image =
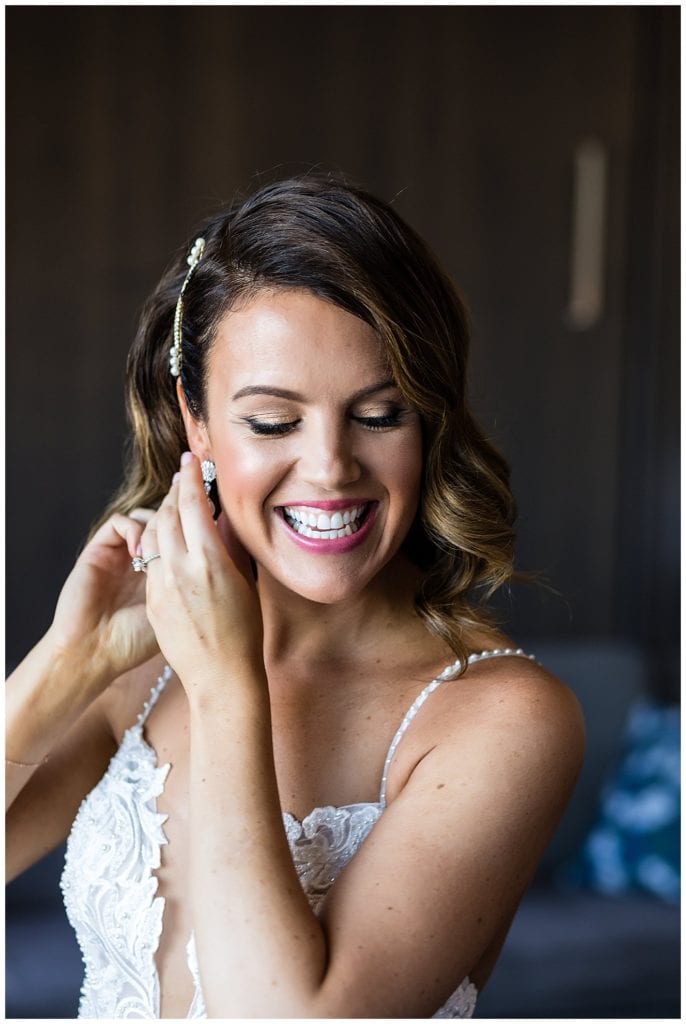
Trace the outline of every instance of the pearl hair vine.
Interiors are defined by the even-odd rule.
[[[174,339],[169,358],[170,372],[173,377],[179,377],[181,372],[182,354],[182,328],[183,306],[183,295],[193,272],[203,255],[205,248],[205,240],[201,237],[196,239],[187,258],[189,268],[180,290],[175,309],[173,332]]]

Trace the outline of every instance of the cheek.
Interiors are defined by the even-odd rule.
[[[394,487],[403,493],[409,499],[416,501],[420,490],[422,473],[422,454],[421,433],[418,431],[401,440],[394,452],[392,460],[386,462],[387,470],[392,467],[392,480]]]
[[[268,445],[250,444],[243,441],[226,444],[215,457],[220,494],[224,506],[229,512],[232,507],[236,509],[247,503],[253,504],[256,500],[263,501],[274,487],[283,471],[283,460],[276,457],[274,451],[268,451]]]

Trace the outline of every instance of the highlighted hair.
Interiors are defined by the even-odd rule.
[[[408,554],[425,573],[415,608],[429,629],[445,640],[465,666],[467,632],[491,622],[485,601],[513,576],[515,503],[510,489],[508,464],[482,433],[467,406],[466,373],[470,331],[465,303],[422,239],[386,204],[336,174],[311,173],[267,185],[207,220],[195,234],[205,238],[205,250],[184,291],[181,382],[189,409],[198,420],[205,420],[208,356],[218,324],[228,311],[264,288],[303,288],[355,315],[373,327],[385,347],[391,371],[406,400],[421,416],[423,439],[423,474],[418,514],[404,545]],[[169,363],[176,304],[188,270],[185,246],[145,305],[127,364],[127,407],[132,430],[130,453],[124,482],[100,521],[117,511],[127,513],[136,507],[158,507],[187,444]]]

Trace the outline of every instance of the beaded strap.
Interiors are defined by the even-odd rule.
[[[382,810],[386,807],[386,791],[389,768],[396,749],[410,723],[426,700],[441,684],[454,678],[461,669],[462,663],[459,659],[448,666],[420,692],[404,717],[391,743],[385,760],[381,783],[379,802]],[[149,700],[145,702],[142,712],[138,715],[137,724],[143,726],[172,674],[170,666],[166,665],[155,686],[151,688]],[[521,657],[530,660],[535,660],[535,656],[526,654],[523,649],[495,649],[471,655],[467,658],[467,665],[498,657],[511,656]]]
[[[379,801],[382,811],[386,805],[386,792],[388,773],[393,756],[398,745],[413,718],[427,698],[432,693],[443,683],[455,677],[462,667],[460,659],[446,668],[421,691],[404,717],[390,745],[383,769]],[[514,649],[509,648],[492,650],[470,655],[467,660],[467,665],[497,657],[510,656],[522,657],[531,660],[535,660],[534,655],[528,655],[520,648]]]
[[[158,679],[156,685],[151,688],[149,700],[144,703],[143,710],[137,717],[137,725],[142,727],[145,723],[149,715],[156,703],[166,684],[172,676],[172,669],[166,664],[162,673]]]

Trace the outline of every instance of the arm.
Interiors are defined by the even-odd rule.
[[[437,1010],[465,976],[470,974],[502,939],[574,788],[583,757],[584,729],[579,704],[569,690],[542,670],[511,665],[500,669],[499,677],[470,710],[448,690],[442,707],[449,705],[442,728],[435,719],[436,744],[417,764],[405,786],[332,888],[321,918],[329,939],[330,967],[317,1003],[321,1016],[428,1016]],[[478,974],[471,978],[480,986],[484,979]]]
[[[190,793],[190,891],[201,978],[209,1017],[287,1017],[422,1016],[436,1010],[496,939],[510,919],[574,786],[583,747],[583,728],[577,703],[566,688],[536,668],[514,669],[501,692],[447,717],[442,732],[330,891],[320,919],[312,912],[300,886],[284,833],[273,760],[268,692],[254,623],[260,616],[246,579],[226,558],[206,507],[196,464],[186,466],[162,507],[143,549],[163,553],[148,573],[148,608],[162,650],[179,675],[189,697],[191,732]]]
[[[53,720],[47,729],[50,733],[58,731],[59,735],[51,746],[49,760],[35,769],[26,770],[18,769],[11,775],[8,769],[8,792],[12,797],[11,805],[6,815],[5,830],[6,843],[5,854],[6,883],[16,877],[66,839],[81,801],[102,776],[117,745],[110,728],[102,697],[98,697],[71,726],[67,723],[73,716]],[[39,744],[45,742],[47,733],[37,733]]]
[[[539,678],[505,682],[498,699],[468,716],[451,714],[435,745],[416,767],[409,780],[331,888],[319,920],[308,908],[286,847],[267,740],[266,714],[234,698],[194,708],[192,713],[191,798],[192,803],[191,878],[196,943],[209,1016],[350,1017],[427,1017],[437,1010],[480,959],[512,917],[572,791],[582,759],[583,728],[575,698],[555,680]]]
[[[93,666],[88,651],[70,653],[60,649],[49,630],[8,679],[6,685],[6,811],[11,806],[18,795],[36,774],[45,774],[46,763],[59,741],[78,721],[91,703],[94,694],[108,683]],[[74,686],[81,680],[88,680],[88,685],[78,689]]]
[[[8,849],[11,853],[10,873],[18,873],[56,845],[64,837],[79,801],[102,773],[115,745],[106,717],[106,693],[112,681],[128,669],[149,659],[156,650],[155,638],[146,617],[142,582],[132,573],[130,560],[151,512],[142,509],[128,517],[116,515],[105,523],[85,548],[61,591],[52,626],[6,682],[6,800]]]

